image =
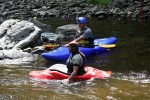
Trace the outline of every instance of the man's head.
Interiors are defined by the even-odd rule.
[[[73,52],[78,52],[79,51],[78,44],[76,41],[71,41],[73,42],[70,42],[68,47],[69,51],[70,52],[75,53]]]

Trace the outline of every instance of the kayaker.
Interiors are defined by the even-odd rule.
[[[76,17],[76,22],[78,25],[78,29],[77,29],[75,37],[73,41],[74,41],[78,42],[80,46],[90,47],[94,47],[94,35],[91,29],[85,25],[86,23],[86,18],[84,17],[78,17],[77,19]]]
[[[86,23],[86,18],[84,17],[78,17],[80,18],[76,18],[76,22],[78,25],[78,30],[76,31],[76,35],[74,41],[79,42],[79,44],[84,45],[89,45],[89,46],[94,44],[94,36],[92,30],[85,25]]]
[[[81,75],[85,73],[84,66],[85,68],[85,55],[81,52],[79,51],[78,44],[76,41],[73,41],[68,44],[68,49],[70,53],[71,51],[71,54],[66,62],[67,68],[68,68],[68,72],[70,75],[68,79],[67,80],[68,83],[70,83],[74,76],[79,75]]]

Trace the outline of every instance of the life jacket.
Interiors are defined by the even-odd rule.
[[[94,42],[94,38],[89,37],[88,39],[81,40],[79,43],[79,45],[91,45],[92,44],[93,46]],[[84,28],[80,30],[79,28],[76,33],[75,39],[81,36],[85,31],[85,30],[89,29],[85,26]]]
[[[70,74],[73,72],[73,66],[79,66],[78,70],[77,75],[81,75],[85,73],[84,66],[85,68],[85,56],[81,55],[83,54],[77,53],[75,54],[70,56],[70,58],[68,59],[66,64],[68,69],[67,73]],[[74,65],[72,61],[72,59],[76,54],[80,54],[80,56],[81,56],[83,61],[81,65]]]

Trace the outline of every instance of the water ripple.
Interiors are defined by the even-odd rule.
[[[132,81],[136,83],[150,83],[150,76],[149,76],[147,71],[137,72],[130,71],[128,74],[122,73],[113,73],[113,74],[112,78],[121,80],[125,80]]]

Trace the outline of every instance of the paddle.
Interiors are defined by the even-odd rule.
[[[96,45],[93,46],[99,46],[105,48],[112,48],[116,46],[116,44],[100,44]],[[49,44],[47,45],[43,45],[44,48],[55,48],[60,46],[64,46],[65,45],[53,44]]]
[[[98,44],[98,46],[105,48],[112,48],[116,46],[116,44]]]

